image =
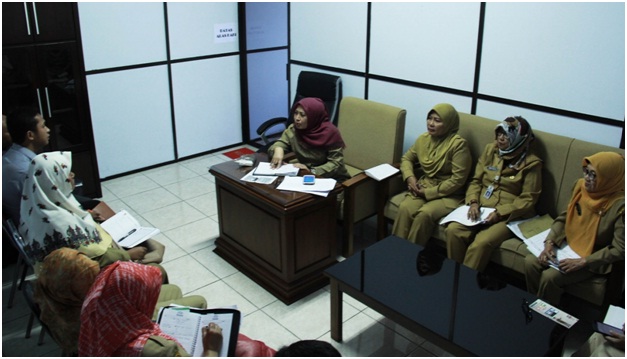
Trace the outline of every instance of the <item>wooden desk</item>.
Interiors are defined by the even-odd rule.
[[[220,235],[216,242],[215,252],[285,303],[290,304],[322,287],[328,283],[328,279],[322,274],[323,270],[336,262],[337,250],[336,198],[342,186],[337,185],[327,198],[303,193],[276,190],[276,186],[281,177],[271,185],[244,182],[239,180],[254,167],[241,167],[232,160],[211,167],[210,171],[215,177],[219,219]],[[256,154],[258,160],[267,161],[265,154]]]

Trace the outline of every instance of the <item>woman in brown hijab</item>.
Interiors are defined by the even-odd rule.
[[[400,168],[403,180],[407,183],[408,190],[399,208],[392,231],[394,235],[422,245],[426,244],[439,220],[461,204],[464,193],[464,186],[472,168],[472,160],[466,140],[457,134],[459,127],[459,116],[455,108],[449,104],[437,104],[429,111],[427,117],[427,132],[420,135],[413,146],[402,156]]]
[[[586,280],[596,275],[609,273],[614,262],[624,260],[624,234],[624,211],[625,195],[624,186],[625,160],[623,155],[612,152],[602,152],[583,158],[583,178],[578,180],[575,185],[571,199],[565,212],[556,218],[546,239],[544,249],[538,257],[530,253],[525,259],[525,270],[527,289],[553,305],[558,305],[564,288],[568,285]],[[581,257],[574,259],[563,259],[558,262],[559,270],[549,269],[549,263],[556,261],[555,249],[566,243]]]

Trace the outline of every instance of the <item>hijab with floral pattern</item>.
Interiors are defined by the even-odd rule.
[[[79,203],[72,194],[73,189],[71,169],[71,152],[50,152],[37,155],[31,163],[23,188],[19,231],[25,239],[24,249],[35,265],[42,262],[47,255],[56,249],[66,247],[77,249],[91,258],[103,255],[111,244],[111,239],[102,239],[96,228],[96,223],[88,212],[81,208]]]

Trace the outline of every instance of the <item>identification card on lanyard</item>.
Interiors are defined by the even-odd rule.
[[[492,196],[494,189],[495,188],[493,184],[496,184],[497,184],[500,178],[500,176],[496,175],[493,182],[494,183],[488,186],[483,196],[484,196],[484,198],[488,199]]]

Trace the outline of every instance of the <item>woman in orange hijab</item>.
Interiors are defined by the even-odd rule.
[[[525,260],[525,272],[528,292],[536,293],[541,298],[554,305],[558,305],[565,286],[586,280],[596,275],[609,273],[613,262],[624,260],[624,242],[625,172],[625,160],[623,155],[612,152],[602,152],[583,158],[583,178],[577,181],[567,209],[554,222],[545,242],[545,248],[538,257],[532,254],[528,255]],[[560,260],[557,264],[560,270],[548,269],[550,262],[557,262],[555,248],[562,247],[566,242],[581,258]]]

